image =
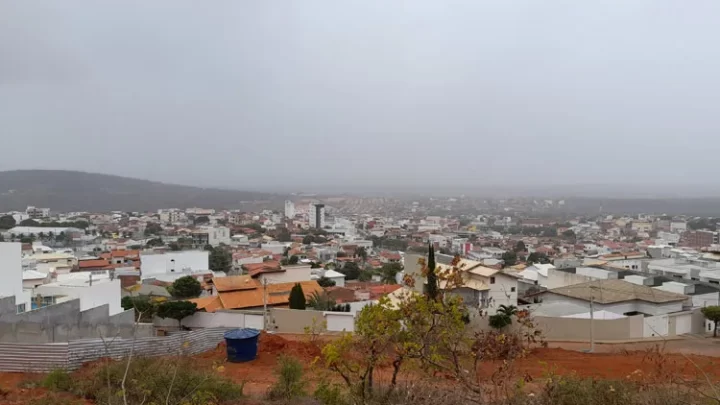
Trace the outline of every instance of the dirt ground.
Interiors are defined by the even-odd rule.
[[[672,374],[679,376],[696,377],[701,371],[714,380],[720,381],[720,339],[689,338],[665,343],[665,355],[656,357],[651,349],[658,343],[652,344],[596,345],[595,353],[584,353],[589,345],[574,343],[553,343],[547,348],[537,348],[526,358],[513,362],[513,372],[515,376],[523,376],[529,379],[537,379],[552,373],[561,375],[574,374],[581,376],[618,379],[643,378],[660,373]],[[307,336],[262,334],[260,339],[258,356],[254,361],[243,363],[231,363],[226,361],[226,349],[223,343],[214,350],[195,357],[199,365],[221,365],[219,372],[236,382],[245,384],[245,392],[250,395],[263,395],[274,382],[274,373],[279,356],[284,355],[296,357],[306,366],[309,390],[319,381],[321,365],[319,361],[320,351],[317,344],[310,344]],[[27,404],[30,399],[44,395],[44,390],[24,388],[28,381],[37,381],[42,375],[17,373],[0,373],[0,404]],[[500,363],[484,363],[481,369],[481,375],[490,379],[498,370]]]

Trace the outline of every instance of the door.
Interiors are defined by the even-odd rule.
[[[690,314],[679,315],[679,316],[675,317],[676,324],[675,331],[676,335],[687,334],[692,332],[692,315]]]

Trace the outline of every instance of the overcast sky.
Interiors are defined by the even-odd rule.
[[[717,187],[720,162],[720,0],[524,1],[371,0],[225,1],[34,1],[0,0],[0,170],[40,168],[101,172],[183,184],[272,189],[368,188],[509,185],[638,184],[657,186],[687,182]]]

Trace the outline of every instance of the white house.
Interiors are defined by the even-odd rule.
[[[555,269],[555,266],[551,264],[543,264],[537,263],[527,267],[518,274],[524,279],[534,282],[534,284],[545,287],[547,286],[548,281],[549,269]]]
[[[141,275],[142,279],[153,278],[164,275],[188,273],[207,272],[209,268],[209,252],[202,250],[192,250],[190,251],[183,251],[160,253],[142,252],[140,256],[141,260]]]
[[[79,299],[80,303],[80,310],[83,311],[107,304],[109,308],[109,315],[114,315],[124,311],[121,306],[121,283],[119,279],[112,279],[106,274],[93,274],[90,272],[79,272],[63,275],[59,275],[57,281],[38,286],[33,291],[33,297],[41,296],[46,304],[54,304],[74,299]]]
[[[335,286],[342,287],[346,286],[345,285],[345,275],[336,271],[332,270],[326,270],[323,276],[335,282]]]
[[[463,275],[463,286],[452,290],[452,292],[461,296],[466,304],[480,310],[487,311],[490,315],[494,314],[500,305],[517,305],[517,293],[518,281],[517,277],[511,275],[496,269],[482,266],[480,262],[465,259],[461,259],[458,265]],[[436,271],[441,272],[450,270],[450,266],[441,264],[437,264]],[[444,282],[439,286],[444,289]]]

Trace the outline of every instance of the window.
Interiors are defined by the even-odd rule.
[[[720,281],[713,280],[709,280],[709,283],[714,284],[720,284]]]
[[[490,277],[490,284],[495,284],[495,277]]]
[[[25,303],[17,305],[17,312],[18,314],[26,312],[26,304]]]
[[[511,287],[511,292],[515,292],[516,291],[516,287]]]

